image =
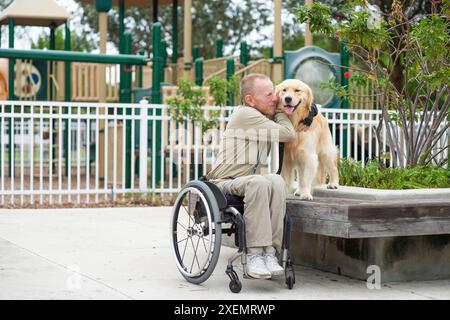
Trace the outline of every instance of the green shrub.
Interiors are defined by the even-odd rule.
[[[368,163],[364,169],[359,162],[346,159],[342,159],[339,166],[340,180],[340,185],[382,189],[398,189],[443,188],[450,188],[450,169],[441,168],[429,166],[418,166],[410,168],[386,168],[381,170],[377,160],[373,160]]]

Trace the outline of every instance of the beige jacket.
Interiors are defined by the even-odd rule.
[[[291,122],[285,114],[281,112],[275,114],[273,121],[254,108],[247,106],[238,106],[234,110],[224,133],[224,137],[220,146],[218,156],[214,167],[205,177],[210,180],[235,179],[233,178],[254,174],[259,174],[261,167],[267,167],[267,162],[272,142],[285,142],[295,139],[296,133],[294,128]]]

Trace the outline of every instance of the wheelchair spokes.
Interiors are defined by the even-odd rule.
[[[172,226],[173,228],[173,247],[177,260],[177,264],[180,271],[188,277],[200,277],[208,268],[213,257],[216,238],[215,225],[212,214],[209,209],[206,198],[197,188],[190,187],[183,190],[178,197],[177,204],[174,213]]]

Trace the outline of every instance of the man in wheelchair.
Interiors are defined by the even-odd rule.
[[[250,277],[266,279],[283,274],[284,270],[280,265],[276,255],[281,253],[286,205],[287,188],[282,177],[277,174],[261,174],[261,168],[268,166],[266,162],[272,142],[285,142],[295,139],[296,133],[292,123],[284,113],[277,111],[278,98],[275,94],[273,82],[267,76],[260,74],[249,74],[241,80],[240,89],[243,105],[235,108],[227,125],[214,169],[206,175],[206,179],[214,184],[225,194],[233,194],[244,198],[244,210],[245,232],[247,248],[247,273]],[[300,130],[308,130],[304,125]]]

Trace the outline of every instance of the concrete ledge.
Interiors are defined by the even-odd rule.
[[[316,187],[313,192],[313,196],[318,197],[324,197],[343,198],[359,200],[400,200],[398,199],[407,200],[441,200],[450,199],[450,188],[411,189],[407,190],[385,190],[355,187],[339,186],[339,188],[334,190],[328,189],[324,186],[320,187]],[[292,195],[288,196],[291,199],[299,198]]]
[[[382,282],[397,281],[441,279],[450,279],[450,189],[403,190],[396,192],[392,190],[378,190],[348,187],[342,187],[337,190],[329,190],[321,188],[315,190],[313,201],[302,201],[295,197],[290,196],[287,201],[287,213],[294,219],[291,237],[291,252],[294,263],[363,280],[368,278],[367,267],[371,265],[377,265],[381,271]]]
[[[377,265],[380,269],[381,282],[423,280],[450,279],[450,235],[438,235],[403,237],[392,237],[348,239],[297,232],[293,232],[291,240],[291,253],[294,264],[315,268],[321,270],[362,280],[366,280],[371,275],[367,268],[372,265]]]

